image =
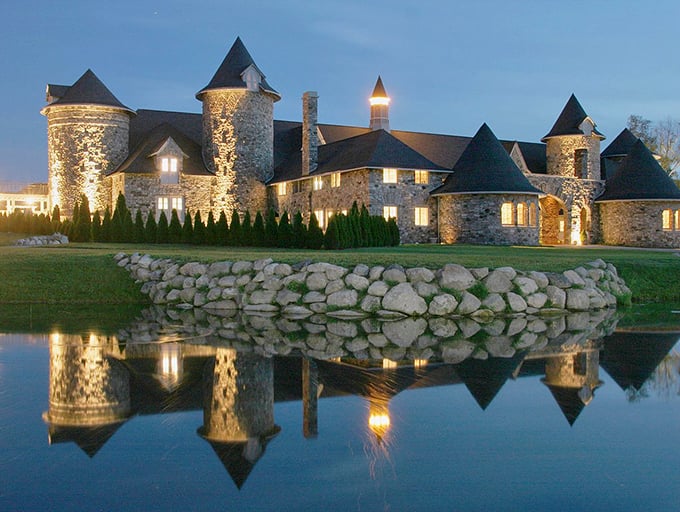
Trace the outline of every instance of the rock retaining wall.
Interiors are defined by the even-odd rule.
[[[118,253],[115,257],[118,265],[126,268],[137,282],[142,283],[142,292],[148,294],[154,304],[169,305],[181,308],[202,308],[206,310],[241,310],[245,312],[264,312],[305,317],[317,313],[344,318],[371,316],[390,318],[413,316],[466,316],[486,318],[511,314],[545,314],[603,309],[614,306],[630,297],[630,292],[613,265],[597,260],[561,273],[521,272],[509,267],[468,269],[456,264],[448,264],[435,271],[425,268],[404,268],[398,265],[369,267],[361,264],[349,269],[332,264],[303,262],[293,265],[270,260],[203,263],[196,262],[180,263],[167,259],[155,259],[148,255]]]
[[[20,239],[15,242],[15,245],[20,246],[31,246],[54,245],[67,244],[69,241],[68,237],[59,233],[55,233],[51,235],[43,235],[35,236],[23,239]]]

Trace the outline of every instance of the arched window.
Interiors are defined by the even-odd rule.
[[[676,231],[680,231],[680,210],[676,210],[675,213],[675,229]]]
[[[517,204],[517,226],[527,226],[527,220],[528,212],[526,203],[522,202]]]
[[[673,228],[673,214],[672,210],[668,209],[662,211],[662,229],[665,230],[672,230]]]
[[[537,214],[536,207],[535,203],[531,203],[529,206],[529,225],[532,227],[536,227],[537,223]]]
[[[501,207],[501,224],[504,226],[514,226],[513,211],[513,203],[509,202],[504,202]]]

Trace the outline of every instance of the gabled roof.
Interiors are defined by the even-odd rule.
[[[509,193],[543,194],[540,190],[532,186],[487,125],[483,124],[465,149],[453,168],[453,173],[447,177],[443,185],[431,192],[432,195],[447,194]]]
[[[583,135],[582,131],[579,127],[584,120],[589,117],[577,99],[574,94],[572,94],[549,133],[540,140],[544,141],[552,137],[567,135]],[[595,124],[593,121],[593,134],[604,139],[603,135],[595,129]]]
[[[388,98],[388,96],[385,90],[382,80],[380,76],[379,75],[372,94],[371,97],[376,98],[380,97],[383,98]]]
[[[610,157],[619,157],[626,156],[638,139],[628,128],[624,128],[614,140],[608,145],[606,149],[601,152],[601,157],[605,158]]]
[[[261,90],[273,94],[280,100],[280,94],[269,85],[265,80],[265,76],[257,66],[243,43],[238,36],[231,48],[209,83],[196,94],[196,98],[200,100],[203,93],[209,90],[222,89],[245,89],[247,84],[243,81],[242,74],[248,67],[254,66],[260,74],[262,78],[260,85]]]
[[[123,162],[111,174],[123,172],[139,174],[150,174],[158,172],[153,156],[169,138],[172,138],[186,156],[182,168],[182,174],[197,175],[213,175],[205,166],[202,157],[201,146],[169,123],[165,122],[149,131]]]
[[[46,107],[57,105],[102,105],[121,109],[133,113],[135,112],[121,103],[92,71],[88,69],[73,85],[64,90],[62,86],[57,86],[58,92],[64,94]]]
[[[642,141],[638,139],[630,150],[627,157],[622,160],[613,176],[607,179],[604,192],[595,202],[617,200],[680,200],[680,191],[673,181],[658,163],[652,154]]]
[[[364,134],[319,146],[318,151],[318,166],[310,175],[317,175],[330,172],[368,168],[377,168],[392,167],[404,169],[445,170],[402,142],[385,130],[375,130]],[[275,176],[271,183],[301,178],[301,151],[294,153],[276,169]]]

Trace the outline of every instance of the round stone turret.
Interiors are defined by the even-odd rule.
[[[130,117],[135,113],[119,101],[97,77],[91,70],[87,70],[72,86],[47,85],[47,106],[40,112],[47,117],[48,127],[48,191],[51,209],[58,204],[62,215],[71,217],[74,205],[83,194],[88,198],[90,210],[102,210],[111,203],[111,195],[104,178],[126,158],[128,153]]]
[[[541,139],[546,143],[547,174],[552,175],[584,179],[601,180],[600,161],[600,141],[606,138],[596,130],[596,124],[586,113],[576,97],[572,94],[550,132]]]
[[[254,212],[266,210],[266,183],[273,175],[273,105],[281,96],[266,82],[264,74],[257,67],[241,40],[237,39],[208,85],[195,95],[203,104],[203,152],[205,163],[216,175],[212,203],[213,212],[218,215],[220,211]]]

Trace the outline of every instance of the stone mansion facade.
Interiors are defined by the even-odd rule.
[[[131,210],[146,213],[200,211],[203,219],[210,213],[276,210],[316,215],[322,228],[333,214],[347,211],[354,201],[367,206],[372,214],[396,217],[404,244],[429,242],[537,245],[597,243],[637,246],[680,247],[680,191],[641,142],[625,129],[603,152],[599,148],[604,137],[573,94],[542,142],[499,141],[485,123],[473,138],[392,130],[389,121],[389,98],[379,77],[370,101],[369,127],[322,124],[317,120],[318,98],[314,91],[302,94],[302,122],[273,120],[274,103],[281,99],[238,38],[208,84],[195,95],[202,104],[202,114],[132,109],[121,103],[90,69],[71,86],[48,84],[46,105],[42,110],[48,122],[48,202],[68,216],[83,193],[87,196],[92,210],[112,207],[119,193],[123,193]]]

